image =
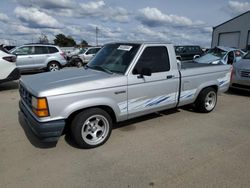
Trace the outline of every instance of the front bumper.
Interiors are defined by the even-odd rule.
[[[243,78],[233,77],[230,87],[233,88],[235,88],[245,90],[250,91],[250,78]]]
[[[58,140],[62,134],[63,131],[65,126],[65,120],[60,120],[48,122],[40,122],[35,119],[27,109],[24,104],[20,101],[19,103],[19,107],[22,113],[19,113],[20,115],[24,117],[25,121],[34,134],[43,142],[54,142]]]

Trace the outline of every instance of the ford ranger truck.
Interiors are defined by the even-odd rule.
[[[215,108],[217,100],[217,93],[224,92],[228,89],[230,83],[231,69],[231,65],[223,65],[201,64],[193,62],[186,62],[181,65],[177,63],[174,48],[172,44],[160,43],[142,43],[110,43],[105,45],[99,52],[84,68],[78,69],[67,69],[62,71],[50,73],[44,73],[22,77],[20,81],[20,115],[24,117],[27,124],[38,138],[44,141],[57,141],[67,127],[70,130],[72,137],[81,148],[93,148],[104,144],[110,136],[112,130],[112,126],[116,123],[140,116],[167,109],[174,108],[189,104],[193,104],[198,111],[206,113],[210,112]]]

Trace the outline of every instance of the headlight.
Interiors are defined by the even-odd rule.
[[[32,105],[32,111],[39,117],[45,117],[49,116],[49,111],[48,106],[47,99],[43,97],[44,98],[37,98],[33,96],[32,97],[31,103]]]
[[[210,64],[219,64],[220,62],[220,60],[215,60],[217,61],[214,61]]]

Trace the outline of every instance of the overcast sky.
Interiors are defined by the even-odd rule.
[[[164,41],[176,44],[197,44],[206,47],[210,47],[211,41],[212,27],[217,25],[233,17],[250,10],[250,0],[158,0],[134,0],[132,1],[120,0],[32,0],[0,0],[0,43],[9,43],[18,45],[31,42],[37,42],[39,37],[42,33],[46,34],[52,44],[55,35],[61,33],[72,36],[78,43],[82,38],[90,44],[94,45],[96,40],[95,37],[95,28],[99,27],[99,44],[115,41]]]

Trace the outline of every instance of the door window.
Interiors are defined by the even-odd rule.
[[[166,47],[162,46],[156,46],[152,47],[149,47],[145,48],[145,49],[137,63],[133,71],[133,74],[139,74],[142,70],[144,68],[148,68],[150,69],[152,73],[162,72],[169,71],[170,69],[169,57],[168,52]]]
[[[33,54],[48,54],[48,48],[45,46],[35,46],[35,53]]]
[[[49,52],[50,54],[59,52],[57,48],[53,47],[48,47]]]
[[[22,46],[24,47],[17,48],[14,52],[14,54],[19,55],[28,55],[32,54],[32,46]]]

